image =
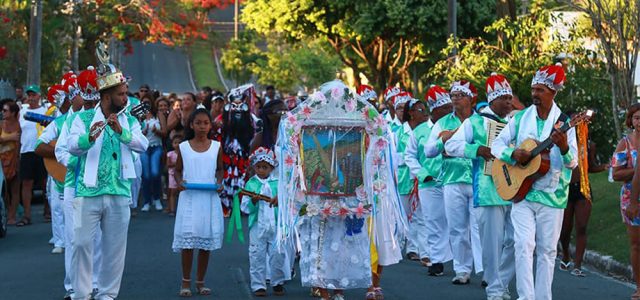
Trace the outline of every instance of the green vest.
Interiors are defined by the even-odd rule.
[[[472,164],[471,159],[454,157],[444,157],[442,167],[442,179],[443,185],[454,184],[459,183],[472,184]],[[462,123],[458,117],[453,112],[438,120],[437,123],[442,130],[456,130]]]
[[[239,197],[239,191],[234,194],[233,201],[233,208],[231,217],[227,228],[226,241],[229,242],[232,240],[234,231],[238,233],[238,240],[242,243],[244,243],[244,237],[241,220],[241,205]],[[253,175],[245,184],[243,189],[249,192],[260,194],[262,187],[262,183]],[[257,222],[258,218],[260,205],[255,205],[250,201],[248,205],[250,211],[248,219],[248,227],[249,229]],[[277,178],[267,181],[275,198],[277,196],[278,184]],[[277,220],[278,208],[276,207],[274,212]]]
[[[422,167],[417,176],[420,189],[431,187],[441,186],[440,176],[442,168],[443,159],[441,154],[433,158],[427,158],[424,149],[432,129],[433,125],[430,126],[429,122],[425,122],[415,127],[413,132],[418,146],[417,148],[418,160]],[[434,179],[426,183],[423,181],[430,176]]]
[[[472,126],[473,132],[472,143],[465,146],[465,157],[472,157],[473,167],[473,180],[474,202],[474,207],[482,206],[510,205],[512,202],[505,201],[499,196],[495,187],[491,176],[485,175],[483,171],[485,160],[484,158],[476,155],[479,146],[486,146],[486,141],[487,133],[484,124],[484,118],[478,114],[475,114],[470,117],[469,121]],[[468,152],[472,152],[466,149],[476,149],[472,156],[466,153]]]
[[[405,165],[398,166],[398,193],[401,195],[408,195],[412,192],[414,184],[410,171],[409,167]],[[409,138],[409,134],[404,131],[404,126],[401,126],[396,133],[397,135],[398,144],[396,146],[396,152],[400,155],[404,155]]]

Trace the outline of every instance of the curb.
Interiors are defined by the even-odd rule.
[[[612,277],[618,280],[634,283],[633,277],[633,273],[631,265],[624,264],[620,262],[615,260],[612,256],[604,255],[592,250],[586,250],[583,261],[594,268],[598,271],[602,273]],[[572,257],[575,257],[575,247],[572,243],[569,248]]]

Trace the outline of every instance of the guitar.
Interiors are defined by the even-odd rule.
[[[268,197],[257,193],[250,192],[246,190],[242,189],[240,189],[238,193],[238,197],[241,198],[244,196],[247,196],[251,198],[261,200],[269,203],[272,204],[273,198]]]
[[[536,180],[544,176],[550,170],[550,149],[553,143],[550,137],[541,142],[532,139],[527,139],[522,142],[518,149],[530,151],[531,155],[530,159],[526,164],[522,165],[518,163],[511,165],[499,159],[494,159],[491,173],[495,187],[501,198],[517,203],[524,199]],[[564,122],[560,128],[556,128],[557,131],[564,132],[581,123],[590,121],[594,111],[588,110],[586,112],[582,112],[574,115],[569,122]]]
[[[64,183],[67,171],[66,167],[58,162],[55,158],[43,157],[43,162],[48,174],[58,181]],[[55,139],[49,143],[50,146],[55,147],[57,141]]]

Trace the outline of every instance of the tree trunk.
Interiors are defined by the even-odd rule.
[[[29,40],[27,82],[28,85],[35,84],[40,85],[41,65],[41,50],[42,28],[42,0],[31,0],[31,17],[29,31]]]

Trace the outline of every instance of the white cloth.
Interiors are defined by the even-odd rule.
[[[92,281],[94,254],[94,245],[97,232],[102,228],[102,241],[101,245],[102,255],[102,262],[98,276],[98,293],[95,299],[116,299],[120,288],[124,266],[127,242],[127,235],[130,216],[130,211],[127,199],[121,196],[104,195],[95,197],[78,197],[73,200],[74,222],[74,236],[72,245],[71,280],[74,292],[72,299],[84,300],[88,299],[92,291]]]
[[[161,127],[161,125],[158,119],[154,117],[153,118],[145,120],[144,122],[144,126],[141,130],[146,131],[145,136],[147,139],[149,143],[149,147],[160,146],[162,145],[162,139],[158,134],[154,133],[152,129],[154,128],[158,131],[160,131]]]
[[[425,216],[425,224],[430,257],[431,263],[445,263],[453,259],[449,235],[449,229],[445,211],[444,197],[442,187],[430,187],[420,191],[424,196],[421,200],[421,208],[420,212]]]
[[[45,114],[47,110],[46,108],[41,106],[35,109],[24,108],[20,109],[19,119],[20,129],[21,129],[20,142],[21,147],[20,149],[20,153],[34,152],[36,143],[38,136],[37,123],[30,121],[24,119],[24,115],[29,112],[40,114]]]
[[[139,155],[136,154],[138,153],[134,153],[134,167],[136,174],[136,178],[132,179],[131,190],[131,200],[130,207],[134,209],[138,206],[139,193],[141,189],[142,179],[142,169],[141,160],[139,159]]]
[[[51,215],[51,221],[53,240],[54,247],[58,247],[65,248],[65,236],[63,202],[63,194],[62,194],[56,190],[55,185],[51,176],[48,176],[47,185],[48,193],[48,202],[50,207]]]
[[[105,135],[104,131],[95,141],[93,146],[88,150],[85,165],[83,183],[88,187],[96,187],[97,181],[97,177],[99,166],[99,160],[102,149],[102,145]],[[131,151],[128,145],[124,143],[120,143],[121,159],[121,178],[126,179],[132,179],[136,178],[133,159]],[[105,118],[100,107],[95,109],[95,113],[89,127],[90,128],[95,124],[99,122],[106,122]],[[126,114],[122,114],[117,118],[123,131],[129,130],[129,123]],[[74,127],[76,123],[83,127],[85,126],[82,120],[74,120]],[[148,142],[145,137],[144,140],[145,149],[147,148]],[[138,127],[140,126],[138,122],[134,122],[134,127]],[[134,137],[132,133],[132,142]]]
[[[412,215],[412,218],[409,223],[409,226],[406,238],[406,245],[405,249],[406,253],[412,252],[418,254],[422,258],[429,257],[429,252],[427,240],[424,216],[421,212],[421,204],[419,203]],[[410,195],[400,195],[408,217],[409,211],[411,209],[411,205],[409,202]],[[423,201],[421,197],[419,201]]]
[[[180,192],[174,229],[174,238],[172,246],[174,252],[179,252],[183,249],[191,249],[214,250],[221,248],[224,230],[224,223],[221,202],[217,191],[189,190]],[[218,153],[221,144],[213,140],[208,150],[202,153],[194,151],[188,141],[184,141],[179,146],[183,164],[183,180],[189,183],[214,183],[215,177]]]
[[[504,206],[488,206],[476,208],[478,215],[478,222],[482,244],[483,278],[488,284],[485,290],[488,297],[495,296],[502,296],[509,289],[509,284],[515,275],[515,259],[513,235],[513,226],[511,220],[511,205]]]
[[[73,200],[75,197],[75,188],[65,188],[64,193],[63,210],[64,208],[65,236],[65,271],[64,286],[66,291],[72,290],[71,277],[71,262],[73,251],[74,224],[73,211]],[[101,242],[102,230],[98,227],[94,238],[93,259],[92,288],[97,288],[98,286],[97,280],[101,264]]]
[[[552,285],[557,247],[563,219],[563,209],[554,208],[530,201],[521,201],[512,205],[511,215],[514,231],[516,274],[517,292],[520,300],[552,300]],[[536,257],[536,274],[534,285],[533,264],[534,249]]]
[[[482,272],[482,253],[478,229],[473,202],[473,194],[472,185],[459,183],[457,184],[448,184],[443,187],[445,208],[449,229],[449,235],[451,246],[453,252],[454,270],[457,273],[471,273],[474,263],[476,273]]]

